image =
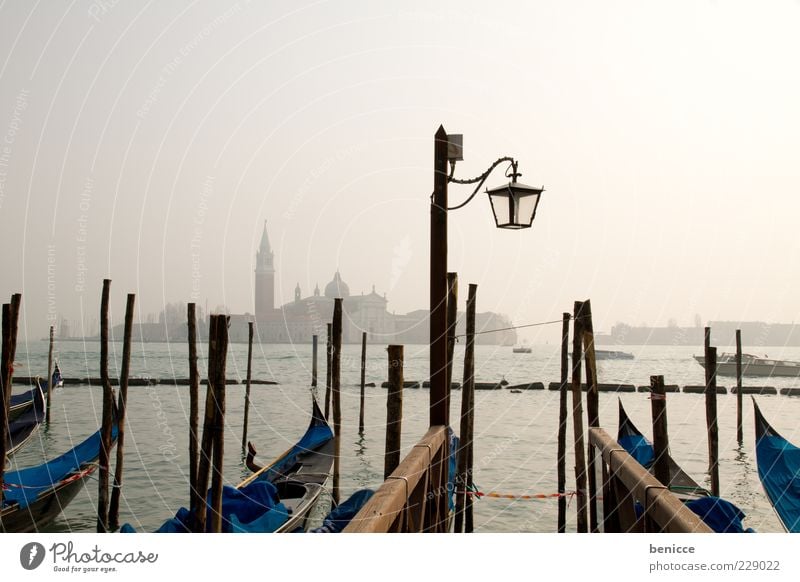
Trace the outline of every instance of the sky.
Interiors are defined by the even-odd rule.
[[[102,279],[112,278],[112,318],[122,322],[126,293],[136,293],[139,317],[177,301],[227,307],[233,313],[252,312],[255,253],[266,220],[276,259],[278,302],[289,302],[298,283],[304,296],[329,282],[338,268],[352,292],[386,292],[390,310],[402,313],[428,306],[429,197],[433,186],[433,136],[439,126],[464,136],[464,161],[457,163],[456,178],[478,176],[502,155],[518,159],[523,183],[546,187],[531,230],[497,230],[485,194],[449,216],[449,268],[458,272],[461,284],[478,283],[478,310],[505,313],[518,325],[559,319],[578,300],[591,298],[596,331],[608,331],[615,322],[690,325],[697,313],[705,320],[795,321],[800,283],[797,225],[800,214],[800,34],[800,2],[672,1],[390,2],[136,2],[102,0],[53,3],[20,1],[0,2],[0,298],[23,292],[22,334],[35,339],[62,318],[88,326],[98,318]],[[470,187],[450,185],[451,205],[470,195]],[[505,182],[502,166],[486,181],[489,188]],[[520,334],[535,341],[547,337],[534,328]]]

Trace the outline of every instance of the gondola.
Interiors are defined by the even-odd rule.
[[[34,389],[34,395],[31,407],[8,424],[7,437],[7,455],[11,456],[30,440],[37,430],[43,421],[45,416],[45,399],[44,394],[39,386]]]
[[[60,456],[37,466],[6,472],[4,478],[3,500],[0,509],[0,531],[22,533],[38,531],[54,520],[79,492],[85,478],[93,473],[97,468],[102,432],[98,430],[78,445]],[[112,428],[112,442],[116,442],[118,432],[116,422]]]
[[[10,404],[8,412],[8,416],[9,422],[13,421],[26,412],[32,409],[34,405],[36,394],[42,392],[42,383],[40,379],[37,384],[24,392],[12,395],[10,399]]]
[[[312,397],[312,418],[306,432],[298,442],[269,465],[260,468],[253,465],[252,457],[247,464],[258,471],[234,487],[223,486],[222,501],[222,532],[227,533],[278,533],[305,530],[309,513],[316,503],[332,470],[333,460],[333,432],[321,412],[315,398]],[[181,507],[173,518],[169,519],[158,529],[156,533],[185,533],[191,531],[192,517],[188,509]],[[131,533],[135,531],[128,523],[121,528],[122,533]],[[207,512],[211,512],[211,491],[207,497]],[[211,520],[206,519],[207,529]]]
[[[759,477],[763,487],[782,525],[787,532],[794,533],[800,532],[800,449],[781,436],[771,427],[762,414],[754,399],[756,448],[756,458]]]
[[[717,533],[740,533],[753,530],[744,528],[742,524],[745,514],[737,507],[727,500],[713,496],[696,482],[667,454],[670,478],[667,485],[670,491]],[[639,464],[653,474],[655,457],[653,446],[636,427],[627,415],[620,399],[619,404],[619,425],[617,441]]]
[[[40,392],[46,393],[47,389],[47,381],[37,377],[32,388],[21,393],[12,395],[10,399],[10,404],[8,414],[9,423],[14,420],[24,413],[33,408],[36,395]],[[54,367],[52,386],[56,388],[63,386],[63,379],[57,364]]]

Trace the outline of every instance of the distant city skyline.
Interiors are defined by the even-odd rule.
[[[795,321],[800,280],[796,218],[800,211],[800,75],[794,55],[800,54],[800,3],[673,2],[668,5],[635,2],[427,3],[414,0],[402,4],[306,2],[283,5],[251,3],[77,4],[50,6],[13,1],[0,6],[0,296],[23,292],[20,337],[38,339],[60,318],[87,325],[98,316],[102,278],[110,278],[112,317],[120,322],[127,292],[137,293],[137,319],[174,301],[227,306],[232,313],[253,312],[254,256],[265,219],[269,222],[276,265],[275,301],[291,302],[296,284],[309,291],[338,268],[353,288],[385,290],[399,314],[428,305],[429,196],[433,185],[433,135],[439,126],[464,136],[464,157],[455,170],[457,179],[478,176],[502,155],[518,159],[522,182],[546,187],[532,229],[516,232],[496,230],[485,194],[463,209],[449,213],[449,269],[459,273],[461,286],[478,283],[478,310],[504,313],[517,325],[556,320],[577,300],[592,299],[596,330],[608,331],[618,321],[666,325],[671,316],[682,323],[700,312],[706,320]],[[558,341],[558,324],[521,330],[519,339]],[[451,184],[452,205],[462,202],[472,189]],[[485,183],[490,188],[506,181],[502,166]]]

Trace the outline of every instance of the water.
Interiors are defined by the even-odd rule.
[[[140,529],[153,530],[188,501],[188,387],[182,386],[129,387],[124,485],[120,519]],[[475,444],[475,480],[481,491],[518,495],[556,492],[557,393],[545,390],[516,394],[500,391],[476,391]],[[260,462],[267,462],[289,448],[304,432],[310,417],[311,346],[266,345],[254,347],[253,378],[277,380],[279,385],[252,385],[249,437],[258,448]],[[343,390],[342,497],[362,487],[376,488],[382,479],[387,391],[379,386],[388,377],[385,346],[368,345],[366,379],[379,387],[366,389],[365,437],[357,435],[360,368],[360,345],[345,345],[342,356],[342,384]],[[740,449],[735,439],[736,397],[719,395],[721,493],[747,513],[746,525],[770,533],[782,530],[760,486],[755,463],[752,405],[746,397],[744,413],[745,442]],[[66,386],[53,396],[53,422],[13,459],[16,465],[29,466],[67,450],[99,427],[102,393],[98,387]],[[700,349],[658,346],[627,347],[636,357],[635,361],[598,361],[599,381],[648,385],[650,374],[664,374],[666,384],[703,384],[705,371],[691,357]],[[672,455],[695,480],[708,487],[704,396],[680,393],[667,395]],[[555,382],[560,376],[558,345],[539,345],[529,354],[513,354],[510,347],[478,346],[476,350],[476,381],[499,381],[503,376],[512,384],[532,381]],[[487,532],[552,532],[556,530],[557,500],[482,499],[474,504],[476,530]],[[131,376],[188,377],[188,350],[184,344],[133,344]],[[240,452],[244,385],[227,387],[225,479],[232,486],[249,474]],[[97,480],[93,478],[51,527],[51,531],[95,531]],[[65,377],[99,376],[99,343],[63,342],[58,347],[58,360]],[[765,417],[786,437],[800,444],[800,431],[796,428],[800,399],[782,396],[758,396]],[[425,433],[428,421],[428,390],[404,391],[403,445],[404,453]],[[16,374],[46,376],[47,342],[33,342],[18,347]],[[650,434],[650,402],[645,393],[619,395],[633,421],[646,434]],[[421,380],[427,376],[427,346],[405,346],[405,380]],[[600,424],[615,436],[617,421],[617,394],[600,393]],[[230,346],[227,377],[245,378],[247,345]],[[748,379],[746,385],[800,386],[800,379]],[[800,360],[800,348],[766,349],[772,357]],[[461,391],[452,393],[452,424],[457,428]],[[567,488],[574,489],[573,454],[568,443]],[[113,343],[110,366],[113,376],[123,349]],[[456,347],[456,379],[463,368],[463,346]],[[575,531],[574,504],[569,507],[568,530]],[[319,520],[330,502],[325,496],[314,519]],[[324,391],[324,359],[319,369]],[[732,379],[721,378],[719,384],[730,386]],[[572,440],[572,425],[567,428],[568,442]]]

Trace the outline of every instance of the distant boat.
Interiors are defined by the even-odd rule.
[[[595,350],[595,360],[630,360],[634,359],[634,355],[630,353],[620,351],[600,350]]]
[[[766,356],[762,357],[749,354],[742,354],[742,376],[771,377],[775,376],[794,377],[800,377],[800,362],[783,360],[770,359]],[[736,376],[736,353],[721,353],[717,360],[717,375],[724,376]],[[705,356],[693,356],[701,366],[705,367]]]
[[[524,342],[521,344],[513,347],[513,353],[531,353],[532,351],[531,347],[526,343],[528,342]]]

